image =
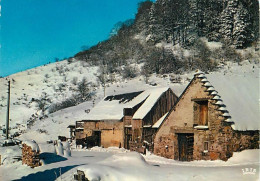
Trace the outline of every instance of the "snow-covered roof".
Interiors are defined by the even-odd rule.
[[[160,88],[147,90],[147,92],[149,95],[146,100],[141,106],[135,113],[133,116],[133,119],[143,119],[152,108],[163,93],[167,91],[169,88],[167,87],[163,87],[165,88]]]
[[[159,128],[162,123],[167,115],[168,113],[168,112],[160,118],[152,127],[153,128]]]
[[[259,112],[259,74],[253,72],[245,74],[241,73],[242,74],[234,74],[230,73],[225,75],[219,72],[215,72],[207,75],[206,76],[209,81],[214,87],[218,92],[219,97],[220,95],[223,102],[220,100],[217,101],[217,105],[221,106],[226,105],[225,109],[230,113],[226,113],[222,116],[231,116],[232,121],[234,122],[234,126],[231,126],[237,130],[259,130],[260,128],[259,119],[260,121]]]
[[[38,144],[33,140],[25,140],[27,141],[23,141],[22,143],[27,145],[27,146],[31,147],[32,150],[38,152],[40,151]]]
[[[128,93],[124,94],[107,96],[102,100],[94,107],[86,117],[87,120],[121,120],[123,116],[123,109],[131,106],[132,105],[132,100],[142,93],[143,92],[135,92],[131,93]]]
[[[144,102],[141,106],[136,112],[133,116],[133,119],[143,119],[145,115],[149,112],[156,102],[160,97],[163,93],[169,89],[168,87],[163,87],[165,88],[154,88],[143,91],[138,92],[126,93],[127,94],[114,95],[108,96],[98,103],[90,112],[86,117],[86,120],[120,120],[123,118],[123,114],[124,108],[132,108],[140,103],[144,101]]]

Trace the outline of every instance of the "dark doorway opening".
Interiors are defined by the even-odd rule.
[[[179,160],[182,161],[192,161],[193,159],[193,152],[194,138],[194,134],[190,133],[180,133],[182,134],[178,134],[178,142]]]
[[[95,139],[95,146],[101,146],[101,131],[93,131],[93,135]]]
[[[130,147],[129,143],[132,139],[132,132],[131,128],[125,128],[125,137],[124,148],[129,149],[130,149]]]

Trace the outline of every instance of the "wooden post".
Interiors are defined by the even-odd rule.
[[[9,129],[9,117],[10,103],[10,79],[8,82],[8,92],[7,105],[7,109],[6,124],[6,139],[8,139]]]

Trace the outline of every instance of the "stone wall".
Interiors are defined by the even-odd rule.
[[[174,151],[176,146],[175,144],[177,140],[173,133],[168,135],[164,135],[160,136],[159,140],[158,141],[160,142],[155,142],[154,149],[154,153],[159,156],[165,157],[170,159],[174,159],[175,158],[174,155],[175,152]]]
[[[202,87],[202,82],[194,80],[191,84],[175,106],[171,113],[169,115],[161,126],[156,134],[154,141],[154,153],[167,158],[178,159],[179,155],[178,150],[178,133],[195,133],[193,128],[194,124],[193,103],[192,99],[205,98],[209,98],[208,94],[209,93],[205,92],[206,87]],[[200,152],[200,145],[194,145],[196,152]],[[194,135],[194,140],[199,140],[198,136]],[[200,136],[200,140],[205,139]],[[210,123],[210,118],[209,121]],[[197,154],[199,153],[194,153]]]
[[[105,147],[105,148],[113,146],[119,147],[124,145],[124,129],[123,122],[121,121],[109,120],[105,120],[107,121],[92,122],[88,121],[84,123],[84,135],[88,136],[92,136],[94,131],[101,131],[101,146]]]

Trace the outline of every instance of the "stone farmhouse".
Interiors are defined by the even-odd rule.
[[[75,135],[76,139],[76,144],[89,147],[94,146],[112,147],[110,146],[122,147],[136,151],[141,151],[143,143],[147,143],[152,149],[152,141],[157,130],[165,116],[177,101],[177,97],[169,87],[163,88],[153,88],[148,90],[117,95],[107,96],[94,107],[88,114],[85,120],[76,121]]]
[[[258,88],[253,86],[258,86],[258,82],[253,82],[246,79],[243,75],[227,76],[219,74],[219,76],[209,74],[206,76],[203,72],[197,71],[189,84],[181,95],[176,103],[165,117],[158,129],[154,141],[154,154],[164,157],[182,161],[201,160],[215,160],[217,159],[226,160],[232,156],[233,152],[242,150],[259,148],[259,102],[258,104],[259,95]]]

